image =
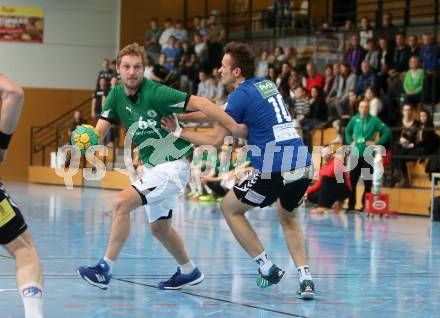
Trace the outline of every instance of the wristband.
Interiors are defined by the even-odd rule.
[[[6,150],[8,147],[12,137],[12,134],[9,135],[4,133],[0,131],[0,149]]]
[[[181,136],[182,131],[183,131],[181,127],[178,125],[177,124],[176,129],[173,133],[173,136],[177,138],[180,138]]]

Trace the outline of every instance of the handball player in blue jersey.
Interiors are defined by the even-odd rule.
[[[248,153],[251,157],[253,171],[239,182],[226,195],[221,206],[225,218],[234,235],[241,245],[259,266],[257,284],[261,288],[268,287],[279,282],[284,275],[285,271],[273,264],[254,230],[246,218],[244,213],[255,207],[266,207],[275,202],[280,223],[284,231],[288,248],[299,274],[300,286],[298,293],[304,299],[314,299],[314,287],[308,263],[302,230],[295,210],[301,203],[304,195],[311,182],[311,157],[296,131],[286,106],[275,84],[267,79],[254,77],[255,66],[254,57],[248,45],[241,43],[233,42],[226,45],[221,70],[222,81],[226,85],[232,85],[235,89],[229,94],[225,110],[238,124],[245,124],[248,128]],[[195,132],[189,129],[181,129],[172,118],[162,119],[162,127],[176,136],[198,145],[222,145],[225,136],[229,134],[228,128],[217,124],[211,132]],[[186,119],[193,119],[199,117],[195,113]],[[185,114],[179,118],[185,120]]]

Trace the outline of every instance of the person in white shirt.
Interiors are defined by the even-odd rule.
[[[164,22],[164,30],[161,35],[159,39],[159,43],[161,46],[161,48],[162,50],[168,46],[168,43],[169,37],[173,35],[174,29],[172,25],[172,20],[169,18],[167,18]]]

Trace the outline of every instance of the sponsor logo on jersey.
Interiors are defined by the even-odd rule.
[[[275,84],[272,82],[268,80],[265,80],[254,84],[258,91],[259,91],[263,98],[265,98],[269,97],[278,93],[278,90]]]
[[[138,123],[139,125],[139,129],[147,129],[152,127],[156,127],[157,123],[158,122],[152,119],[148,119],[145,121],[144,121],[142,116],[141,116]]]
[[[132,114],[132,109],[128,106],[127,106],[124,108],[130,112],[130,114]]]
[[[157,115],[158,115],[156,111],[152,110],[148,110],[147,113],[148,116],[151,117],[157,117]]]

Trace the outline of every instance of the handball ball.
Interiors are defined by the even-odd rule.
[[[75,129],[72,133],[71,140],[71,144],[76,146],[80,150],[82,154],[85,154],[88,149],[92,146],[99,144],[100,140],[99,134],[96,131],[93,126],[83,124]]]

